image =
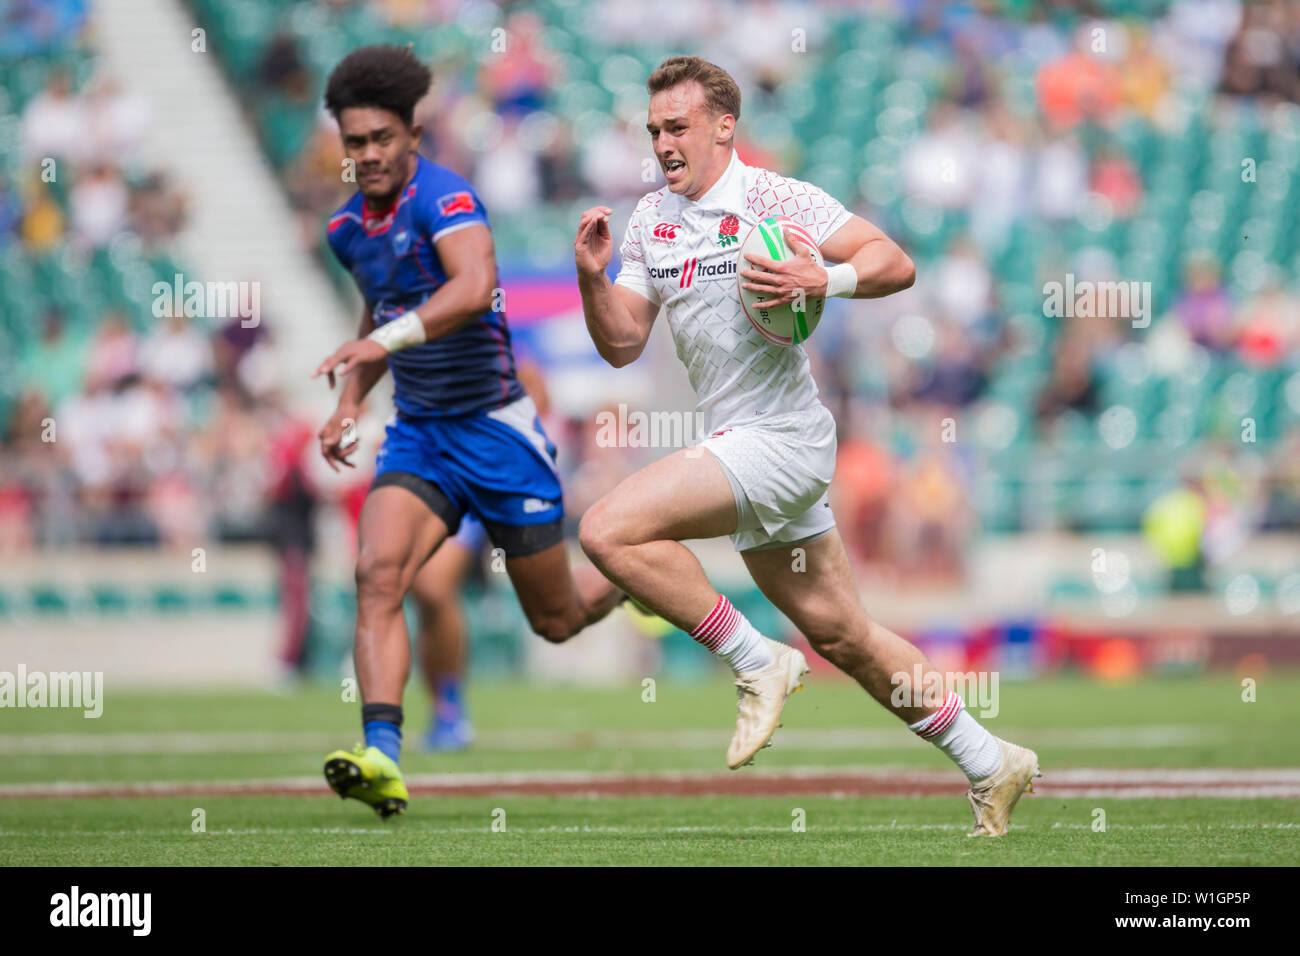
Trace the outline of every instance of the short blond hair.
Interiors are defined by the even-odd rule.
[[[647,82],[647,91],[652,96],[685,82],[698,82],[704,91],[706,104],[714,115],[731,114],[737,121],[740,117],[741,93],[735,81],[725,70],[697,56],[675,56],[664,60],[651,74]]]

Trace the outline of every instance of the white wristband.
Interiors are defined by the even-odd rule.
[[[826,297],[851,297],[856,291],[858,283],[856,268],[850,263],[842,263],[827,268],[827,284]]]
[[[414,311],[409,311],[391,321],[380,326],[370,333],[368,337],[382,345],[389,353],[426,342],[426,333],[422,321]]]

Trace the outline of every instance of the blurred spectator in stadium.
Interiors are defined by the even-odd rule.
[[[1121,103],[1121,73],[1106,57],[1107,49],[1095,50],[1095,44],[1108,42],[1106,31],[1117,27],[1097,27],[1094,23],[1077,28],[1076,48],[1061,58],[1042,67],[1037,78],[1039,104],[1049,129],[1054,133],[1070,129],[1087,119],[1105,124]],[[1103,31],[1099,38],[1093,35],[1095,28]]]
[[[176,235],[184,226],[186,214],[186,199],[184,193],[172,186],[164,173],[150,172],[131,188],[129,203],[129,229],[140,238],[147,248],[159,246]]]
[[[148,488],[146,506],[150,521],[157,530],[160,542],[163,546],[188,554],[195,546],[207,540],[206,509],[184,468],[176,467],[159,472]]]
[[[85,25],[87,14],[88,0],[8,0],[0,8],[0,58],[15,58],[36,55],[54,50],[72,41]]]
[[[1239,423],[1233,422],[1233,438],[1206,445],[1197,457],[1194,474],[1199,478],[1199,490],[1205,502],[1205,527],[1202,544],[1209,565],[1220,565],[1234,556],[1261,524],[1267,505],[1267,486],[1261,464],[1255,456],[1243,453],[1236,435]]]
[[[65,419],[54,412],[43,394],[30,390],[20,395],[11,420],[3,458],[15,468],[12,479],[23,484],[32,503],[32,531],[42,547],[64,547],[77,541],[82,525],[77,499],[77,479],[70,466],[69,441],[70,436]]]
[[[303,245],[311,249],[321,243],[321,219],[342,203],[353,184],[344,180],[343,154],[337,126],[332,118],[322,109],[317,114],[318,120],[304,148],[286,170],[283,181],[292,206],[299,211],[298,226]]]
[[[1149,30],[1131,25],[1127,30],[1126,48],[1119,66],[1121,87],[1124,102],[1147,120],[1153,122],[1160,122],[1168,111],[1167,97],[1171,87],[1170,70],[1163,58],[1151,42]]]
[[[244,392],[245,388],[244,380],[240,373],[240,366],[251,353],[257,343],[267,335],[264,324],[246,327],[239,318],[230,318],[220,325],[212,340],[218,389]]]
[[[975,331],[992,321],[991,311],[994,289],[993,278],[983,255],[970,237],[959,233],[950,242],[946,253],[933,267],[931,288],[934,301],[946,315],[965,328]]]
[[[1242,22],[1242,0],[1173,0],[1153,39],[1170,54],[1166,62],[1178,74],[1181,85],[1193,89],[1203,90],[1212,88],[1219,82],[1225,47]]]
[[[0,555],[8,556],[27,552],[31,550],[35,542],[33,522],[34,498],[29,488],[21,479],[18,462],[7,458],[0,461]]]
[[[111,311],[103,317],[90,344],[86,367],[86,390],[89,395],[95,393],[101,388],[111,388],[138,371],[139,342],[120,313]]]
[[[1110,203],[1112,211],[1116,219],[1129,219],[1137,210],[1142,200],[1142,186],[1137,168],[1129,158],[1115,145],[1107,144],[1097,149],[1090,174],[1090,186],[1092,191],[1106,198]]]
[[[303,97],[310,88],[311,82],[300,52],[297,40],[292,34],[281,32],[273,36],[257,68],[257,80],[263,92],[276,93],[296,98]]]
[[[87,160],[97,161],[123,167],[135,159],[142,146],[151,121],[149,103],[140,96],[124,92],[114,78],[103,76],[94,83],[86,100],[87,129],[83,133],[86,139],[85,150]]]
[[[117,459],[119,472],[130,476],[131,487],[142,492],[160,475],[169,472],[180,464],[181,428],[185,420],[184,411],[177,397],[164,382],[135,373],[119,382],[113,404],[114,429],[110,442],[110,453]]]
[[[574,201],[582,195],[582,183],[578,171],[578,160],[571,130],[568,125],[548,114],[545,124],[541,124],[537,135],[539,172],[541,193],[548,201],[562,203]]]
[[[915,138],[905,147],[900,163],[900,170],[906,192],[913,197],[943,208],[952,209],[965,207],[971,201],[976,173],[977,144],[966,115],[951,102],[939,101],[930,112],[926,130]]]
[[[566,531],[576,534],[578,522],[585,511],[637,468],[637,449],[618,446],[606,447],[599,444],[601,412],[606,412],[618,418],[617,405],[610,405],[589,416],[571,421],[564,442],[568,455],[559,463],[565,495]]]
[[[1034,177],[1033,190],[1034,208],[1038,215],[1050,225],[1074,219],[1087,192],[1087,158],[1076,137],[1069,134],[1043,141],[1033,160]]]
[[[844,429],[844,436],[838,444],[835,482],[830,486],[837,523],[850,554],[855,560],[867,563],[876,563],[888,560],[887,546],[884,537],[892,490],[895,484],[894,461],[884,449],[860,435],[853,429]]]
[[[1184,285],[1173,306],[1174,312],[1190,336],[1196,343],[1216,351],[1223,351],[1231,348],[1235,338],[1232,301],[1220,280],[1220,267],[1217,259],[1210,253],[1200,253],[1189,256],[1184,268]]]
[[[990,102],[986,107],[974,152],[979,158],[974,173],[975,182],[970,202],[970,231],[972,236],[988,256],[996,256],[1005,248],[1012,228],[1024,215],[1030,173],[1025,147],[1027,133],[1023,121],[999,102]]]
[[[113,397],[109,387],[97,381],[88,380],[83,391],[71,396],[55,408],[54,417],[57,429],[57,440],[54,444],[65,455],[76,481],[80,522],[79,534],[87,540],[103,543],[106,536],[101,534],[104,524],[111,521],[115,505],[114,486],[116,475],[111,448],[114,420]]]
[[[64,216],[49,190],[40,180],[40,173],[34,170],[28,180],[25,192],[25,207],[20,233],[23,245],[32,253],[40,253],[50,250],[62,239],[65,229]]]
[[[20,359],[22,388],[41,393],[50,404],[56,405],[79,390],[85,373],[86,353],[86,342],[80,337],[69,335],[66,330],[63,315],[57,308],[51,307],[45,313],[39,338],[30,340]]]
[[[984,387],[983,364],[971,336],[961,325],[950,322],[941,322],[938,329],[938,345],[923,377],[911,394],[914,401],[937,406],[941,411],[940,418],[951,410],[968,405],[978,398]]]
[[[127,224],[129,194],[118,170],[107,163],[97,163],[80,175],[70,193],[72,228],[74,239],[81,245],[99,249],[124,230]]]
[[[605,125],[581,144],[581,168],[584,179],[594,193],[612,201],[642,196],[651,186],[642,178],[643,162],[650,162],[653,171],[653,158],[648,148],[647,136],[644,126],[637,127],[628,122],[614,121]]]
[[[36,541],[37,491],[41,475],[38,466],[42,453],[42,434],[48,434],[49,406],[42,394],[32,391],[20,393],[9,420],[0,449],[0,555],[29,551]]]
[[[90,122],[85,101],[74,92],[72,78],[65,70],[57,69],[51,72],[44,90],[28,103],[22,114],[20,135],[22,145],[21,152],[26,159],[38,162],[46,157],[74,162],[84,158],[90,141],[85,134]]]
[[[1300,425],[1293,425],[1278,443],[1273,458],[1272,480],[1269,486],[1268,501],[1261,524],[1261,531],[1300,531]]]
[[[1146,510],[1142,519],[1142,531],[1148,545],[1167,570],[1169,591],[1202,591],[1205,587],[1205,564],[1202,542],[1206,519],[1206,506],[1199,480],[1189,475],[1179,487],[1157,497]]]
[[[279,656],[283,677],[293,677],[301,674],[305,661],[306,640],[310,625],[311,563],[316,544],[315,521],[319,494],[310,476],[307,458],[316,454],[315,431],[311,425],[286,413],[277,401],[275,422],[271,425],[266,479],[267,499],[267,541],[276,553],[279,569],[280,612],[283,630]]]
[[[715,49],[702,52],[706,59],[728,64],[738,84],[751,97],[770,97],[780,85],[808,71],[810,58],[794,48],[797,38],[805,51],[818,49],[824,40],[826,32],[825,14],[817,4],[785,2],[778,0],[756,0],[745,4],[744,14],[731,18],[717,40]]]
[[[492,112],[482,97],[468,88],[457,73],[435,69],[432,85],[428,93],[416,106],[415,119],[423,129],[420,145],[421,154],[438,163],[466,175],[472,171],[474,155],[466,142],[466,131],[471,128],[471,122],[480,114]],[[341,155],[341,145],[337,144],[337,126],[327,113],[326,118],[335,131],[336,157]]]
[[[1221,88],[1224,92],[1241,95],[1251,95],[1300,101],[1300,19],[1297,15],[1295,3],[1278,0],[1261,0],[1243,5],[1241,26],[1228,44],[1224,56]]]
[[[965,489],[970,483],[953,452],[954,445],[941,442],[937,433],[924,440],[922,449],[899,464],[896,492],[891,498],[888,519],[888,537],[892,544],[891,561],[902,574],[936,584],[958,584],[964,573],[964,547],[974,526],[974,518]]]
[[[1262,367],[1275,366],[1290,357],[1300,357],[1300,300],[1286,289],[1279,274],[1274,273],[1252,299],[1242,306],[1235,318],[1237,348],[1242,358],[1253,366]]]
[[[162,327],[151,336],[151,344],[142,357],[143,371],[153,379],[163,382],[172,389],[185,392],[210,382],[214,367],[212,348],[208,338],[193,327],[182,311],[164,319]]]
[[[961,31],[954,39],[952,50],[954,61],[951,71],[952,100],[964,110],[978,110],[985,106],[992,94],[991,71],[988,66],[991,51],[984,45],[976,31]]]
[[[562,64],[544,42],[544,22],[532,11],[521,11],[510,15],[506,20],[503,51],[493,50],[485,59],[479,73],[479,86],[490,98],[494,109],[501,114],[524,114],[543,108],[547,93],[561,76]]]
[[[1058,337],[1051,374],[1037,400],[1036,414],[1040,431],[1044,434],[1050,434],[1055,423],[1062,413],[1069,410],[1091,416],[1100,411],[1092,344],[1088,340],[1087,324],[1092,320],[1080,319],[1067,319]]]
[[[214,414],[198,440],[198,472],[204,480],[199,496],[213,505],[211,534],[223,542],[251,542],[264,540],[264,489],[266,485],[266,429],[255,405],[238,388],[221,387],[216,394]]]
[[[499,134],[494,138],[490,147],[481,152],[474,173],[474,182],[486,208],[498,214],[508,214],[521,212],[535,205],[541,197],[541,180],[536,153],[525,145],[519,133],[519,117],[508,114],[500,123]]]
[[[0,250],[4,249],[20,232],[23,215],[22,208],[18,197],[14,191],[8,188],[4,180],[0,178]]]
[[[592,31],[611,45],[634,45],[653,35],[667,48],[688,44],[698,44],[702,37],[715,37],[734,21],[744,19],[736,11],[718,0],[657,0],[653,3],[608,3],[592,5],[590,27]]]

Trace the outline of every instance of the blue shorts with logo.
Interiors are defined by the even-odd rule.
[[[387,426],[386,437],[377,457],[374,486],[399,483],[430,501],[406,476],[413,476],[435,486],[455,511],[431,505],[455,534],[464,513],[479,517],[493,542],[500,544],[500,529],[560,524],[563,514],[562,492],[555,466],[555,447],[546,435],[532,400],[526,396],[497,410],[460,416],[413,418],[398,414]]]

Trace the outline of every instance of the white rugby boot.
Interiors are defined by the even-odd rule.
[[[727,765],[733,770],[752,762],[757,751],[770,745],[770,739],[777,728],[786,699],[802,686],[802,676],[810,672],[805,657],[798,649],[764,637],[772,649],[773,663],[762,669],[738,674],[735,683],[738,696],[738,714],[735,733],[727,751]]]
[[[974,827],[966,836],[971,837],[983,836],[996,837],[1005,835],[1010,815],[1021,795],[1026,792],[1033,793],[1032,780],[1042,776],[1036,752],[997,738],[1002,755],[1002,765],[998,771],[972,784],[966,795],[974,813]]]

